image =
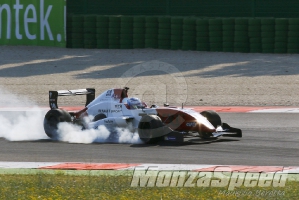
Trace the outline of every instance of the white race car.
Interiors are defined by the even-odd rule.
[[[124,89],[111,89],[104,92],[95,99],[95,89],[91,88],[75,90],[69,90],[49,91],[49,102],[51,110],[48,111],[44,119],[44,129],[46,134],[53,139],[59,139],[58,123],[66,122],[82,126],[82,129],[96,129],[100,126],[104,126],[112,132],[117,127],[129,128],[133,131],[137,131],[141,140],[146,143],[153,143],[162,140],[184,142],[184,136],[193,135],[197,135],[204,139],[221,136],[242,137],[242,130],[230,127],[227,123],[222,123],[219,115],[215,112],[210,110],[199,113],[191,109],[180,108],[176,107],[171,107],[165,104],[162,108],[155,105],[149,107],[137,98],[128,98],[128,92],[129,88],[125,87]],[[73,96],[76,95],[86,95],[86,104],[83,109],[75,112],[59,109],[57,102],[58,96]]]

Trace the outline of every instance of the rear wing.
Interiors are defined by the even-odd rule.
[[[49,91],[49,104],[51,109],[58,109],[58,105],[57,102],[58,96],[71,96],[82,95],[86,95],[86,102],[85,106],[86,106],[95,99],[95,89],[93,88],[86,88],[86,89],[68,90],[67,90]]]

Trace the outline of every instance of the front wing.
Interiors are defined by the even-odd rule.
[[[227,123],[222,123],[222,126],[218,127],[216,130],[216,132],[212,133],[212,137],[210,138],[217,138],[221,136],[226,137],[242,137],[242,130],[240,129],[229,126]],[[174,131],[164,136],[164,140],[168,141],[179,142],[179,143],[184,142],[184,137],[186,134],[182,132]]]

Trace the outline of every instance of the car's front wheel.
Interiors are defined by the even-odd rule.
[[[212,110],[205,110],[207,111],[202,111],[200,114],[207,118],[208,122],[209,121],[216,129],[217,127],[222,125],[222,122],[220,117],[218,113]]]
[[[216,129],[217,127],[222,125],[222,122],[220,117],[218,113],[212,110],[205,110],[207,111],[202,111],[200,114],[205,117],[207,118],[207,119],[215,128]],[[213,133],[205,132],[200,132],[199,135],[202,139],[207,139],[211,138],[212,134]]]

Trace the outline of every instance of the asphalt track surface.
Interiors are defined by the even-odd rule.
[[[243,138],[233,138],[223,137],[216,140],[202,140],[198,138],[188,138],[186,142],[182,145],[175,145],[171,143],[161,142],[155,145],[138,144],[104,144],[100,143],[86,144],[73,144],[48,140],[13,142],[0,138],[0,155],[1,161],[34,162],[89,162],[112,163],[149,163],[172,164],[204,164],[227,165],[245,165],[276,166],[299,166],[299,161],[298,140],[299,142],[298,124],[299,114],[293,113],[219,113],[223,121],[228,123],[232,126],[243,129]]]

